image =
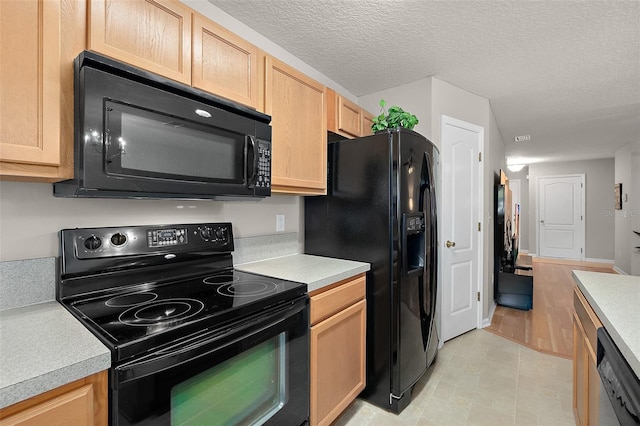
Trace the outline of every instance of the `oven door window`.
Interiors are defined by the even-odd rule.
[[[246,136],[217,128],[132,106],[110,101],[105,101],[105,126],[106,130],[105,169],[108,174],[114,175],[191,181],[242,184],[245,180],[245,147]]]
[[[285,333],[280,334],[210,369],[174,386],[171,391],[171,425],[211,425],[262,424],[276,413],[286,402],[286,366]]]
[[[283,312],[281,308],[238,324],[229,331],[210,331],[183,339],[168,347],[116,367],[112,371],[110,396],[111,424],[115,426],[134,425],[174,426],[288,424],[302,424],[309,417],[309,369],[308,300],[298,301]]]

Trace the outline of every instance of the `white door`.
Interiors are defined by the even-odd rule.
[[[581,259],[585,256],[583,252],[584,238],[584,175],[573,175],[569,176],[538,177],[538,219],[539,255],[543,257],[549,257],[575,259]]]
[[[478,227],[482,216],[482,186],[483,177],[479,155],[483,145],[484,129],[443,115],[442,120],[442,205],[439,216],[442,224],[441,240],[442,276],[441,286],[442,302],[442,320],[441,324],[442,340],[445,341],[478,327],[480,323],[479,294],[481,279],[481,232]]]

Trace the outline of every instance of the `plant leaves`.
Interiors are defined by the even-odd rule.
[[[372,127],[373,132],[389,128],[404,127],[412,130],[419,121],[416,116],[405,111],[401,107],[394,105],[395,106],[390,106],[386,112],[384,110],[386,103],[382,98],[379,103],[381,107],[381,114],[376,117],[372,120],[374,124]]]

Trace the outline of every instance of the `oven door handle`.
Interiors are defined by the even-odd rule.
[[[297,318],[295,318],[300,312],[306,309],[306,322],[304,326],[308,328],[309,317],[308,312],[308,297],[297,300],[285,309],[279,307],[267,314],[260,315],[246,320],[247,322],[239,326],[222,330],[209,331],[191,338],[186,346],[184,341],[141,358],[114,368],[118,382],[123,383],[142,378],[155,373],[176,367],[192,362],[244,340],[257,340],[259,335],[270,328],[275,335],[296,326]]]

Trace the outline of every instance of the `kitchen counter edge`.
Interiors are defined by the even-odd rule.
[[[111,352],[57,301],[47,302],[0,311],[0,409],[4,408],[74,381],[108,369],[111,362]]]
[[[574,270],[573,275],[578,286],[629,365],[638,377],[640,377],[640,332],[638,332],[638,324],[640,324],[640,311],[637,306],[637,302],[640,298],[640,277],[614,274]]]
[[[307,284],[307,291],[311,292],[340,281],[368,271],[370,270],[370,264],[362,262],[311,255],[301,254],[294,254],[265,260],[235,265],[236,270],[253,273]]]

